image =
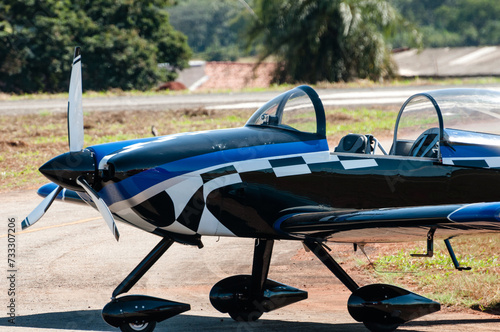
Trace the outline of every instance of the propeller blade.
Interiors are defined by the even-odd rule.
[[[49,195],[45,197],[43,201],[24,219],[21,224],[22,230],[23,230],[37,222],[45,213],[48,210],[52,203],[63,188],[59,186],[53,190]]]
[[[117,229],[116,224],[110,210],[104,201],[92,187],[88,183],[83,177],[78,177],[76,181],[86,192],[93,200],[102,216],[113,233],[114,236],[117,241],[119,240],[119,233]]]
[[[82,81],[81,60],[80,47],[76,47],[72,67],[70,82],[68,104],[68,136],[70,153],[80,151],[83,149],[84,141],[83,111],[82,106]]]

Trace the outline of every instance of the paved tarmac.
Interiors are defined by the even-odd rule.
[[[11,297],[7,295],[10,283],[5,276],[0,284],[0,300],[3,304],[0,313],[0,331],[116,331],[101,319],[100,310],[108,301],[113,290],[135,266],[158,242],[160,238],[118,222],[121,239],[117,243],[98,213],[89,207],[69,203],[55,202],[44,218],[25,232],[16,235],[15,280],[15,325],[9,321],[7,305]],[[326,268],[309,253],[305,253],[300,243],[279,240],[275,245],[269,278],[310,292],[308,299],[262,316],[256,323],[238,323],[211,307],[208,297],[211,286],[227,276],[251,273],[253,239],[203,238],[204,249],[174,244],[132,290],[130,294],[143,294],[191,304],[192,310],[158,324],[158,331],[328,331],[366,331],[363,325],[353,320],[347,312],[346,303],[350,294]],[[500,317],[468,311],[456,313],[444,310],[409,323],[399,329],[403,331],[500,331]],[[0,245],[4,262],[4,275],[9,275],[7,264],[7,244],[8,218],[17,216],[17,225],[41,200],[32,190],[0,194]],[[345,246],[332,245],[337,255],[359,255],[346,251]],[[361,285],[365,282],[354,276]]]
[[[209,109],[256,109],[279,94],[277,91],[263,91],[259,92],[237,93],[190,94],[145,96],[126,96],[83,98],[83,108],[85,112],[94,111],[151,110],[163,111],[189,108],[194,109],[202,107]],[[366,106],[394,105],[398,109],[406,99],[414,94],[431,90],[449,88],[478,88],[500,90],[500,85],[496,84],[483,85],[442,86],[442,85],[392,87],[316,89],[324,105],[337,107]],[[67,112],[67,99],[54,99],[0,101],[0,115],[19,114],[35,114],[49,112]]]

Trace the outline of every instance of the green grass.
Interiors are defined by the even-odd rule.
[[[443,241],[435,242],[434,258],[411,257],[410,253],[424,253],[425,244],[389,254],[383,255],[374,261],[374,269],[379,272],[377,277],[381,282],[399,285],[404,288],[410,285],[414,291],[437,301],[446,306],[458,306],[482,310],[500,310],[500,258],[499,254],[500,240],[497,236],[483,236],[475,238],[459,238],[451,241],[461,266],[468,266],[473,268],[469,271],[460,271],[455,269]]]
[[[327,127],[327,137],[333,136],[344,135],[348,133],[378,134],[380,136],[392,136],[397,115],[396,110],[369,109],[365,108],[357,109],[349,109],[344,108],[340,109],[326,109]]]

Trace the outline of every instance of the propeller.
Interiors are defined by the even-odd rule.
[[[118,242],[119,234],[112,214],[105,202],[91,186],[94,180],[97,171],[95,158],[93,152],[87,149],[83,149],[84,143],[83,111],[82,106],[82,82],[81,59],[80,47],[76,47],[75,50],[71,73],[68,103],[68,130],[69,152],[57,156],[40,167],[39,171],[52,181],[58,185],[22,222],[21,226],[23,230],[37,222],[43,216],[62,189],[65,188],[76,191],[84,191],[89,195]]]
[[[119,233],[117,228],[113,217],[108,207],[102,198],[98,194],[87,182],[83,177],[79,177],[76,181],[87,193],[91,197],[108,226],[113,233],[114,236],[117,241],[119,240]]]
[[[22,221],[21,226],[23,230],[37,222],[45,213],[51,205],[59,193],[63,188],[60,185],[47,196],[44,199],[26,218]]]
[[[68,134],[69,148],[70,152],[77,152],[83,150],[84,140],[83,109],[82,106],[82,83],[81,60],[81,54],[80,47],[76,47],[75,49],[70,81],[68,104]]]

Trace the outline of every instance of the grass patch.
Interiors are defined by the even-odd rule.
[[[475,238],[470,237],[458,238],[451,241],[458,260],[462,266],[471,266],[471,271],[459,271],[455,269],[443,241],[435,241],[434,252],[434,258],[423,258],[411,257],[410,253],[424,253],[426,247],[425,242],[404,244],[405,249],[401,250],[402,245],[389,245],[380,248],[377,252],[373,267],[378,273],[377,278],[380,282],[398,285],[402,287],[408,287],[413,291],[435,300],[446,306],[457,306],[475,309],[483,311],[491,311],[498,312],[500,308],[500,258],[499,254],[500,240],[499,236],[480,236]],[[361,265],[368,269],[369,264],[365,262]]]
[[[326,134],[330,141],[337,141],[348,133],[354,133],[373,134],[380,138],[392,137],[397,116],[399,110],[393,108],[379,109],[369,109],[365,108],[355,109],[341,108],[343,109],[326,109]]]

